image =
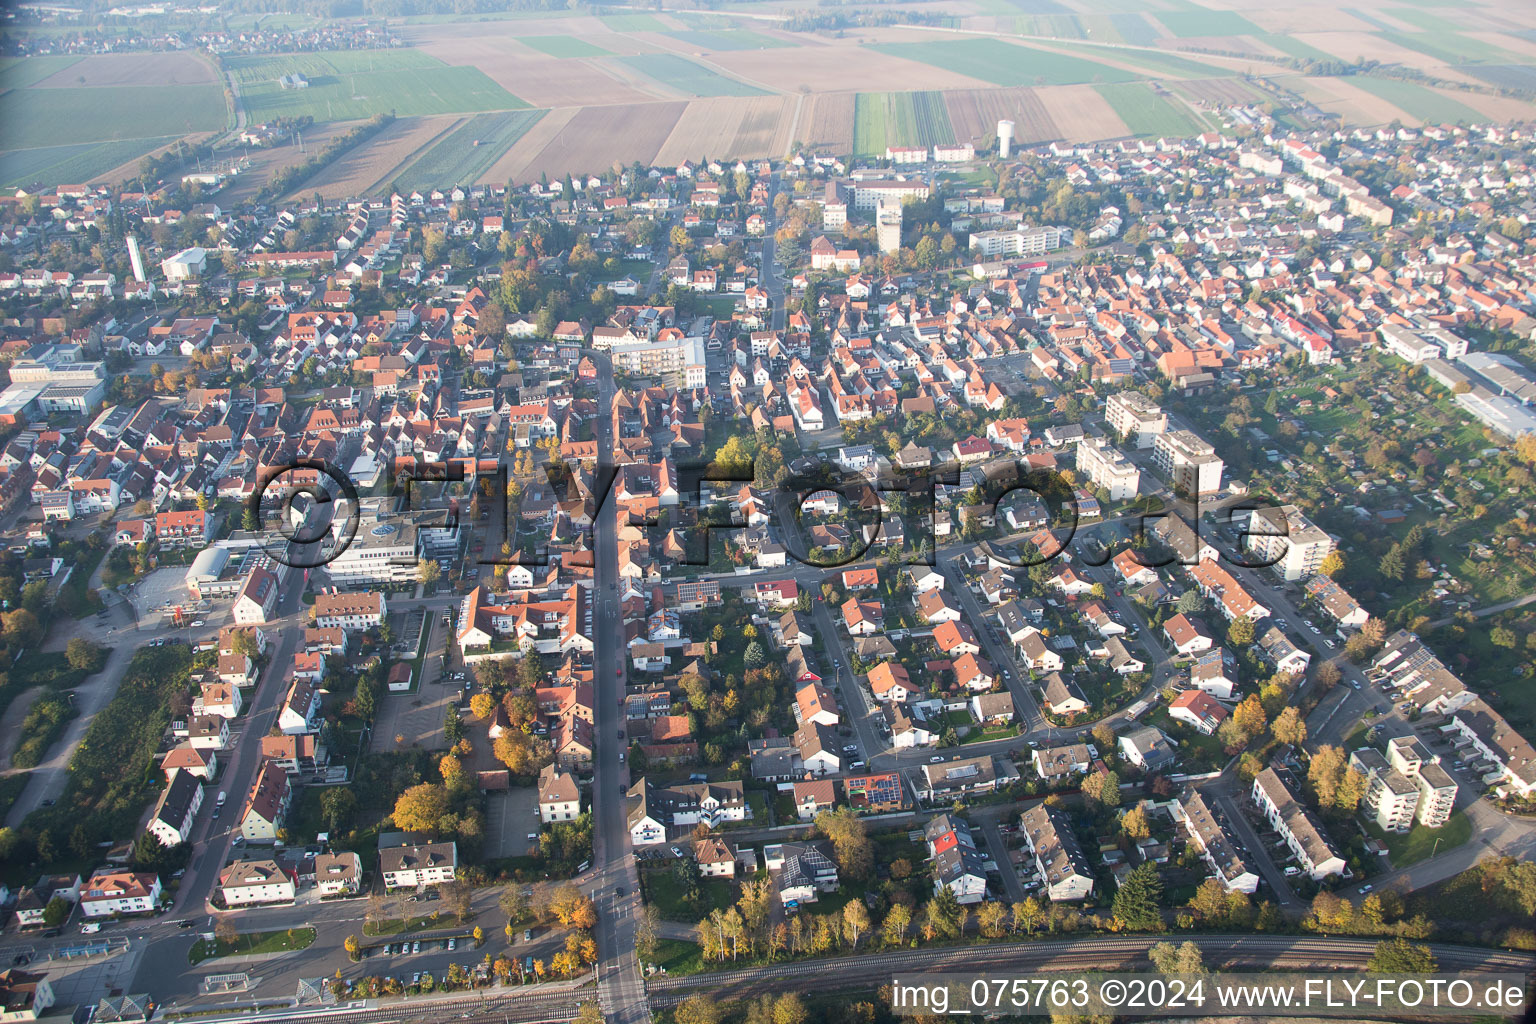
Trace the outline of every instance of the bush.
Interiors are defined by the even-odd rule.
[[[24,738],[11,757],[11,766],[20,769],[30,769],[41,763],[45,754],[63,730],[67,722],[75,717],[76,711],[72,702],[59,695],[48,695],[38,700],[29,711],[21,727],[21,734]]]

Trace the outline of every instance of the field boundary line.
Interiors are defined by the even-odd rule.
[[[460,115],[442,131],[430,138],[420,146],[390,168],[364,190],[364,194],[371,194],[387,179],[391,178],[399,171],[411,165],[429,149],[440,141],[449,133],[455,131],[469,121],[473,115]]]
[[[806,94],[796,92],[796,103],[789,131],[789,143],[786,149],[786,156],[789,150],[793,150],[795,142],[798,137],[798,130]]]

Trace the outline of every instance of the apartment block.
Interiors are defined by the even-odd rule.
[[[1133,391],[1125,391],[1110,395],[1105,404],[1105,419],[1108,426],[1119,436],[1138,449],[1152,448],[1158,436],[1168,431],[1168,416],[1158,405],[1141,393]]]
[[[1252,798],[1274,829],[1278,831],[1309,877],[1318,881],[1344,872],[1346,866],[1321,824],[1295,795],[1300,789],[1287,771],[1271,767],[1265,769],[1255,778],[1252,789]]]
[[[1159,434],[1154,438],[1153,449],[1154,463],[1174,489],[1191,496],[1214,494],[1220,490],[1224,463],[1215,453],[1214,448],[1191,431],[1173,430]]]
[[[1296,581],[1316,573],[1335,546],[1333,539],[1313,523],[1294,505],[1256,509],[1250,517],[1245,538],[1245,549],[1263,561],[1270,562],[1270,570],[1286,581]]]
[[[1091,484],[1108,492],[1110,501],[1119,501],[1133,499],[1138,492],[1140,471],[1121,451],[1102,439],[1086,439],[1077,448],[1077,466]]]

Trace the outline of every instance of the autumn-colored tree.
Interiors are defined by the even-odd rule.
[[[450,803],[446,787],[440,784],[422,783],[407,789],[398,797],[392,815],[395,827],[403,831],[420,832],[434,832],[450,811]]]
[[[1299,747],[1305,740],[1307,733],[1306,724],[1298,708],[1292,706],[1284,709],[1274,721],[1272,728],[1273,735],[1279,742]]]
[[[470,702],[471,711],[477,719],[484,720],[489,719],[494,713],[496,705],[495,699],[490,693],[480,692],[472,696]]]
[[[1127,811],[1121,818],[1119,827],[1121,834],[1134,841],[1147,839],[1151,835],[1150,826],[1146,813],[1139,804]]]

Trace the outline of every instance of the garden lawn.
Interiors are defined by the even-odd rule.
[[[1442,828],[1432,829],[1417,824],[1406,834],[1384,833],[1372,823],[1366,823],[1367,831],[1374,837],[1383,841],[1387,847],[1393,869],[1404,868],[1435,855],[1448,851],[1469,842],[1472,832],[1472,823],[1464,812],[1457,811]]]
[[[704,919],[715,909],[727,910],[734,901],[733,885],[721,879],[701,878],[699,882],[700,898],[696,906],[689,906],[684,902],[682,885],[674,875],[669,862],[667,867],[647,870],[643,877],[643,891],[647,901],[664,920],[694,922]]]
[[[283,931],[274,931],[239,934],[231,941],[217,939],[212,942],[200,938],[189,950],[188,959],[193,966],[207,960],[239,955],[256,955],[295,951],[307,949],[316,938],[316,928],[304,926]]]

